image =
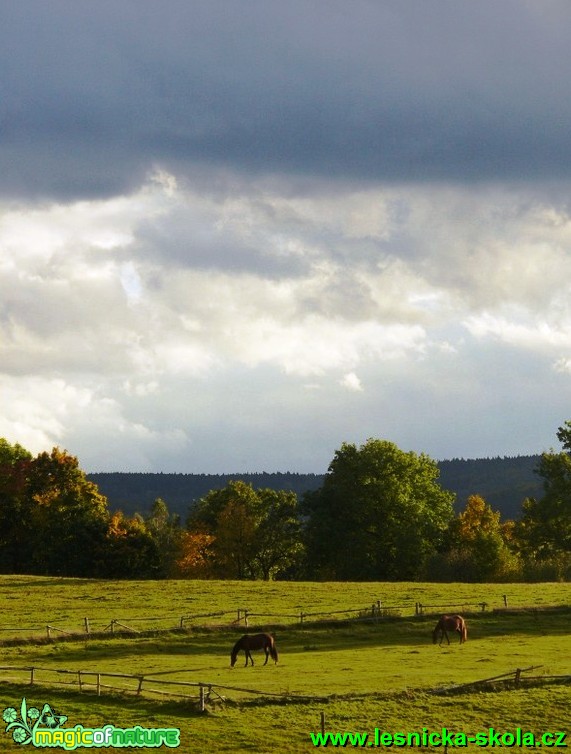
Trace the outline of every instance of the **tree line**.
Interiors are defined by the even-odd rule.
[[[243,472],[222,474],[117,472],[91,472],[86,475],[107,498],[111,509],[119,509],[130,515],[149,512],[155,499],[160,497],[167,501],[170,510],[185,519],[194,503],[213,489],[223,488],[231,481],[241,480],[257,488],[285,489],[295,492],[300,499],[308,491],[317,489],[323,485],[325,474],[281,472]],[[515,518],[521,515],[523,500],[527,497],[536,497],[542,493],[541,481],[535,472],[540,456],[530,456],[437,460],[440,485],[456,494],[456,499],[464,501],[476,490],[505,518]]]
[[[58,448],[34,456],[22,446],[0,439],[0,572],[104,578],[220,578],[237,579],[500,581],[562,580],[571,577],[571,422],[566,422],[556,434],[564,449],[541,454],[536,472],[542,481],[543,496],[526,498],[520,518],[504,521],[477,491],[469,495],[462,510],[454,512],[454,494],[441,487],[438,464],[426,455],[403,451],[390,441],[371,439],[360,446],[345,443],[336,451],[321,486],[300,496],[293,491],[259,488],[240,480],[230,480],[224,488],[207,491],[197,502],[186,521],[170,512],[164,500],[158,497],[147,515],[110,512],[107,499],[80,468],[77,458]]]

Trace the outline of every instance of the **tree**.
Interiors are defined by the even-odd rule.
[[[18,444],[11,445],[4,438],[0,438],[0,573],[21,573],[26,571],[29,561],[29,513],[26,504],[27,483],[32,454]]]
[[[241,481],[230,481],[224,488],[212,490],[199,500],[195,509],[191,515],[188,528],[193,533],[210,534],[213,538],[210,550],[212,556],[212,568],[215,574],[223,578],[234,578],[241,579],[254,577],[252,564],[253,550],[253,534],[256,527],[255,514],[257,496],[251,485]]]
[[[254,563],[254,557],[256,545],[255,539],[257,524],[256,513],[253,507],[249,507],[243,499],[231,499],[219,514],[214,532],[214,543],[215,561],[220,573],[227,577],[239,579],[256,578],[256,571]]]
[[[252,485],[241,481],[231,481],[225,488],[211,491],[199,501],[189,523],[189,528],[194,534],[201,533],[212,536],[208,551],[212,554],[212,568],[218,576],[241,579],[248,578],[262,578],[266,580],[274,578],[293,564],[299,556],[302,548],[296,495],[291,492],[263,489],[255,490]]]
[[[566,571],[571,570],[571,421],[567,421],[557,430],[557,437],[564,449],[557,453],[553,450],[542,454],[536,471],[543,480],[544,495],[539,499],[529,497],[524,503],[524,514],[517,528],[517,535],[528,562],[546,563],[551,561],[555,566],[558,577],[563,577]]]
[[[438,466],[428,456],[403,451],[389,441],[370,439],[360,447],[345,443],[336,453],[330,465],[322,488],[305,496],[303,510],[307,517],[306,532],[309,570],[312,575],[324,578],[347,580],[414,579],[423,575],[425,564],[441,541],[452,514],[453,494],[442,489],[438,483]]]
[[[301,529],[298,514],[298,507],[297,496],[292,492],[267,489],[259,489],[258,493],[259,501],[259,516],[255,540],[256,546],[253,560],[263,580],[269,580],[273,578],[295,564],[302,555],[303,549],[301,538]]]
[[[30,462],[26,493],[26,503],[29,527],[29,547],[33,572],[71,576],[91,576],[100,570],[109,518],[106,499],[80,468],[76,458],[56,447],[50,453],[42,452]]]
[[[508,580],[519,572],[518,558],[509,546],[513,522],[500,523],[500,512],[495,512],[480,495],[470,495],[465,508],[451,523],[449,528],[448,545],[444,558],[448,578],[460,581],[497,581]]]
[[[156,543],[148,529],[143,518],[139,514],[129,518],[119,511],[111,516],[105,537],[104,558],[98,574],[92,574],[107,578],[144,578],[157,577],[161,570],[162,561]]]
[[[79,467],[78,459],[57,448],[34,457],[20,445],[12,445],[0,438],[0,572],[93,577],[114,577],[160,578],[178,573],[176,564],[182,553],[183,532],[178,516],[169,514],[166,504],[160,499],[156,500],[146,520],[138,514],[130,519],[120,513],[109,514],[107,500]]]
[[[176,569],[176,563],[182,554],[182,536],[183,532],[178,514],[170,514],[166,502],[158,497],[153,503],[150,515],[145,520],[147,530],[154,541],[159,556],[160,564],[155,574],[156,577],[169,577],[173,575]]]
[[[207,578],[213,575],[213,570],[214,554],[211,547],[214,540],[214,536],[203,533],[194,533],[187,531],[183,531],[180,556],[176,564],[178,576],[189,578]]]

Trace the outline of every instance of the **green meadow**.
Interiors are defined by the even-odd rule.
[[[39,708],[46,703],[69,717],[66,726],[173,727],[181,729],[181,751],[242,752],[306,752],[315,750],[309,734],[320,730],[322,714],[328,731],[413,731],[449,729],[473,734],[493,726],[502,732],[522,728],[536,732],[571,729],[571,686],[547,683],[516,689],[472,690],[448,695],[434,692],[530,666],[539,666],[532,674],[557,676],[571,673],[571,610],[550,611],[542,607],[571,605],[569,584],[294,583],[285,582],[153,581],[128,582],[26,577],[1,577],[0,640],[4,641],[2,665],[14,669],[0,671],[0,706],[18,708],[22,698]],[[146,680],[144,696],[103,690],[98,697],[93,688],[80,692],[74,674],[55,674],[53,670],[132,674],[213,685],[214,693],[206,714],[200,714],[193,702],[151,693],[150,689],[166,689]],[[230,648],[246,628],[233,624],[240,610],[250,612],[248,631],[269,628],[275,633],[280,661],[263,666],[263,654],[254,654],[256,666],[245,668],[242,654],[233,670],[229,665]],[[463,607],[470,630],[467,644],[433,645],[430,635],[436,621],[433,613],[446,611],[445,605]],[[384,616],[375,621],[349,621],[380,599]],[[0,727],[0,751],[15,751],[20,748]],[[113,634],[107,629],[114,620],[142,633]],[[30,673],[13,668],[35,666],[34,686],[29,685]],[[46,640],[46,624],[61,629],[51,635],[62,639]],[[137,684],[120,678],[116,684],[133,689]],[[185,631],[179,631],[180,617],[199,616],[185,622]],[[425,606],[424,614],[415,615],[417,602]],[[86,617],[93,635],[84,634]]]

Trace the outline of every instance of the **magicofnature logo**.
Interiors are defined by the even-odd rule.
[[[176,728],[144,728],[138,725],[131,728],[119,728],[109,724],[99,728],[86,728],[79,724],[68,728],[61,727],[68,721],[68,717],[55,710],[47,703],[40,709],[34,706],[29,706],[23,697],[19,710],[14,707],[8,707],[4,709],[2,717],[6,725],[5,733],[10,733],[15,742],[24,745],[30,744],[37,747],[60,747],[66,750],[74,750],[80,747],[122,747],[157,748],[164,745],[173,748],[180,746],[180,730]]]

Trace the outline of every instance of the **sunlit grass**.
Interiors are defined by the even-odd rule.
[[[16,636],[47,635],[46,625],[68,632],[84,632],[86,617],[93,632],[108,629],[113,620],[137,630],[162,629],[178,626],[182,617],[201,616],[188,621],[187,625],[230,625],[246,609],[251,614],[250,625],[287,624],[299,623],[302,612],[310,620],[321,619],[342,610],[365,610],[380,601],[381,606],[401,615],[414,615],[417,602],[424,605],[427,611],[446,611],[450,607],[459,610],[478,610],[479,603],[487,603],[488,609],[503,608],[505,594],[510,607],[539,607],[549,605],[564,605],[570,603],[569,584],[448,584],[375,582],[355,583],[193,581],[185,580],[161,581],[111,581],[24,576],[0,576],[0,640]]]
[[[4,577],[0,597],[4,625],[48,623],[81,630],[84,615],[95,625],[128,618],[134,620],[168,612],[174,629],[177,615],[229,609],[226,617],[209,628],[142,636],[86,637],[40,644],[29,642],[3,646],[3,665],[146,675],[173,672],[168,678],[214,685],[227,702],[199,716],[195,704],[156,697],[87,693],[79,694],[75,679],[37,671],[34,686],[27,685],[29,674],[10,674],[13,686],[0,685],[0,706],[16,706],[24,695],[34,704],[50,703],[69,717],[68,725],[103,726],[179,727],[182,733],[181,751],[240,752],[302,752],[314,750],[308,733],[319,729],[321,713],[325,715],[327,730],[418,730],[444,727],[475,732],[491,725],[504,730],[520,725],[535,730],[570,728],[570,687],[550,686],[512,691],[473,692],[455,696],[439,696],[429,692],[535,665],[541,666],[536,673],[565,674],[571,665],[570,613],[565,611],[493,612],[492,608],[503,606],[503,593],[512,607],[556,605],[569,602],[569,585],[316,584],[212,582],[112,582]],[[239,607],[270,615],[287,613],[292,608],[332,610],[369,605],[378,598],[385,605],[405,604],[404,617],[389,617],[376,622],[348,623],[317,623],[254,618],[252,624],[273,623],[281,661],[264,666],[258,652],[254,668],[244,668],[241,654],[234,670],[229,667],[230,648],[244,627],[230,626]],[[414,616],[414,604],[450,603],[487,601],[489,610],[468,615],[469,637],[467,644],[432,645],[433,615]],[[0,726],[0,751],[17,751]],[[75,683],[66,687],[54,686],[54,679]],[[248,694],[238,689],[251,689],[266,695]]]

